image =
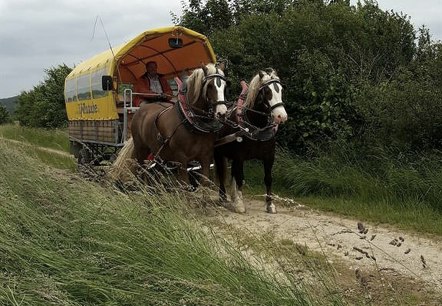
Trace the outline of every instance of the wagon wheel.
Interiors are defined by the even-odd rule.
[[[92,156],[93,155],[89,148],[85,147],[83,147],[83,148],[79,150],[78,160],[78,164],[79,166],[83,166],[90,165],[93,159]]]

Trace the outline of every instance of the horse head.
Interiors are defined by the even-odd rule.
[[[249,87],[249,92],[246,101],[246,105],[251,108],[259,108],[272,117],[274,123],[277,124],[284,123],[287,119],[287,115],[282,98],[282,93],[283,87],[274,69],[269,68],[264,71],[260,71],[252,80]]]
[[[225,97],[225,93],[227,82],[223,71],[221,67],[217,67],[213,64],[209,64],[193,71],[187,82],[188,90],[187,101],[192,105],[210,113],[214,113],[215,117],[219,118],[225,116],[227,110]]]

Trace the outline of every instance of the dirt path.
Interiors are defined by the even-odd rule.
[[[374,270],[388,272],[426,283],[434,291],[442,293],[442,242],[420,237],[416,234],[407,233],[367,223],[322,213],[300,205],[296,207],[285,208],[278,204],[278,213],[274,215],[265,213],[263,201],[249,200],[247,214],[236,214],[226,210],[221,210],[218,217],[229,225],[250,231],[257,234],[271,231],[275,236],[281,239],[289,239],[298,244],[306,246],[312,250],[324,253],[331,262],[336,259],[342,260],[352,269]]]

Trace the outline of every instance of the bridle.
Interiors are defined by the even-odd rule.
[[[269,87],[272,83],[274,87],[276,92],[279,92],[279,89],[277,85],[275,84],[279,84],[282,88],[283,86],[280,81],[281,80],[275,79],[271,79],[265,82],[259,87],[258,92],[261,92],[264,88]],[[284,107],[284,103],[282,101],[270,106],[269,104],[269,113],[270,113],[275,109],[279,107]],[[269,102],[266,99],[267,103]]]
[[[199,115],[200,117],[204,117],[207,119],[211,118],[212,120],[214,117],[214,107],[218,106],[219,105],[226,105],[228,101],[213,101],[209,99],[206,94],[207,92],[207,87],[210,81],[213,80],[219,88],[221,86],[221,82],[222,80],[226,82],[227,82],[227,80],[225,76],[219,73],[218,68],[216,68],[216,72],[212,74],[210,74],[204,77],[202,82],[201,93],[199,94],[204,94],[205,96],[205,101],[209,103],[209,107],[207,111],[197,107],[193,105],[188,104],[187,106],[192,109],[197,111],[203,115]]]
[[[202,90],[205,91],[204,89],[211,80],[214,79],[214,83],[215,81],[217,87],[221,87],[221,82],[222,80],[226,82],[227,84],[227,80],[225,76],[219,73],[218,68],[216,68],[216,72],[212,74],[208,75],[204,77],[203,82]],[[228,102],[226,101],[208,101],[210,102],[212,106],[222,105],[223,103],[224,105]],[[208,100],[208,98],[206,95],[206,100]]]
[[[265,100],[264,102],[266,107],[266,111],[259,111],[249,107],[244,107],[244,117],[247,118],[247,112],[251,112],[267,117],[267,123],[268,121],[267,127],[273,126],[271,114],[273,110],[279,107],[284,107],[285,104],[282,101],[275,104],[271,106],[270,107],[269,102],[267,99],[263,99]],[[274,87],[276,92],[279,92],[279,89],[277,85],[278,83],[282,88],[283,86],[279,79],[270,79],[262,84],[258,89],[258,93],[260,93],[266,88],[273,84]]]
[[[187,102],[187,98],[183,101],[179,100],[177,104],[178,111],[183,117],[187,124],[191,126],[196,130],[200,132],[207,133],[213,133],[218,131],[222,128],[222,124],[219,120],[215,118],[214,108],[218,105],[222,104],[226,105],[227,101],[214,101],[210,99],[207,95],[207,88],[208,84],[212,81],[217,82],[217,86],[220,87],[222,81],[228,82],[225,76],[220,73],[217,68],[215,73],[207,75],[203,78],[201,87],[200,98],[202,94],[208,108],[209,109],[203,109]]]

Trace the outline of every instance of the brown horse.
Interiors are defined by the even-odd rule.
[[[152,159],[157,162],[170,161],[178,165],[179,178],[185,183],[189,183],[187,168],[188,163],[194,160],[200,162],[202,175],[208,178],[210,164],[213,159],[213,152],[216,133],[221,127],[218,118],[225,116],[227,110],[224,94],[226,82],[222,69],[212,64],[194,70],[187,80],[187,94],[175,104],[165,103],[155,103],[143,104],[133,116],[131,126],[132,137],[126,146],[132,146],[133,150],[129,154],[139,162],[140,166],[144,164],[146,159]]]
[[[238,100],[230,117],[225,120],[229,124],[220,131],[220,136],[214,153],[216,170],[220,186],[219,187],[220,198],[223,203],[227,201],[225,185],[226,168],[226,158],[232,160],[231,174],[232,176],[231,189],[232,210],[241,213],[246,211],[242,198],[242,187],[244,178],[243,165],[245,160],[258,159],[263,161],[265,175],[264,180],[266,187],[266,210],[270,213],[276,213],[276,208],[272,201],[272,171],[275,155],[275,135],[278,125],[286,121],[287,116],[282,99],[282,86],[279,78],[274,70],[270,68],[265,71],[260,71],[251,81],[247,92],[247,85],[242,81],[243,91]]]

